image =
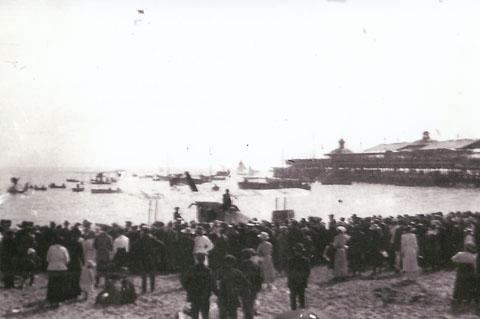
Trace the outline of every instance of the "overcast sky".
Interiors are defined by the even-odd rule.
[[[218,1],[147,1],[1,0],[0,5],[0,166],[67,166],[150,167],[182,166],[205,167],[232,166],[242,160],[255,167],[278,166],[283,158],[319,156],[337,147],[337,140],[344,138],[348,148],[357,151],[385,142],[409,141],[419,139],[423,130],[429,130],[433,139],[480,138],[480,2],[455,0],[345,1],[256,0]]]

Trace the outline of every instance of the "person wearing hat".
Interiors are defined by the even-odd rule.
[[[182,220],[183,220],[183,218],[180,212],[179,211],[180,208],[178,206],[174,208],[173,219],[173,221]]]
[[[47,295],[47,300],[52,307],[58,307],[58,304],[68,298],[69,278],[68,275],[68,264],[70,261],[70,256],[68,251],[64,245],[64,239],[59,236],[54,237],[54,243],[49,248],[47,254],[47,260],[48,264],[47,269],[48,274]]]
[[[33,222],[23,221],[21,224],[17,225],[20,229],[15,233],[15,239],[20,258],[24,259],[27,255],[27,250],[30,248],[35,247],[35,237],[33,233]]]
[[[193,251],[193,255],[195,255],[199,253],[203,254],[206,256],[205,263],[207,266],[209,265],[208,260],[208,256],[209,252],[215,247],[211,241],[205,234],[204,228],[200,226],[199,225],[196,229],[195,234]]]
[[[337,235],[334,237],[333,246],[335,248],[334,265],[334,280],[342,280],[346,278],[348,274],[348,270],[347,251],[348,248],[347,243],[350,238],[346,233],[346,228],[343,226],[337,226]]]
[[[451,259],[456,265],[457,270],[456,273],[456,277],[454,287],[452,305],[453,307],[457,306],[463,302],[469,303],[476,298],[476,289],[477,281],[476,274],[477,254],[477,250],[475,244],[471,242],[466,242],[463,250],[454,255]]]
[[[113,241],[111,236],[106,232],[107,226],[102,225],[99,232],[96,236],[94,242],[94,247],[96,251],[97,273],[96,282],[96,286],[98,286],[100,282],[100,277],[103,276],[105,277],[109,266],[111,262],[111,256],[113,248]]]
[[[367,233],[366,238],[370,244],[366,248],[367,252],[366,256],[369,264],[373,270],[372,275],[376,276],[381,269],[383,262],[385,258],[386,251],[384,245],[384,234],[380,226],[376,222],[372,222]]]
[[[287,275],[287,284],[290,291],[290,305],[292,310],[297,310],[297,297],[298,299],[300,308],[303,309],[305,308],[305,290],[308,284],[308,280],[310,275],[310,261],[305,255],[306,251],[304,245],[301,243],[297,243],[294,248],[294,253],[292,257],[288,260]]]
[[[210,301],[210,297],[215,288],[215,281],[211,270],[205,263],[205,254],[201,253],[197,253],[195,256],[197,263],[188,270],[185,275],[184,284],[187,294],[187,299],[191,304],[191,317],[194,319],[198,319],[201,312],[203,318],[209,318]]]
[[[258,237],[261,241],[256,250],[257,254],[260,259],[260,265],[262,269],[264,278],[264,282],[266,283],[268,291],[272,289],[275,275],[272,257],[272,251],[273,247],[269,241],[269,234],[265,232],[261,232]]]
[[[229,210],[232,205],[231,195],[230,194],[229,189],[226,189],[225,192],[222,197],[222,207],[225,212]]]
[[[82,245],[84,260],[84,264],[89,260],[96,262],[96,254],[97,256],[96,250],[94,246],[95,238],[95,233],[94,231],[89,229],[85,232],[84,232],[83,236],[84,240],[82,241]]]
[[[209,262],[210,268],[215,272],[221,265],[225,256],[228,252],[230,245],[229,239],[226,234],[226,228],[222,227],[220,221],[216,221],[211,233],[209,237],[213,243],[214,247],[210,252],[209,257]]]
[[[238,260],[233,255],[226,255],[224,259],[223,266],[219,271],[217,280],[219,285],[215,289],[215,293],[217,296],[218,307],[219,307],[220,318],[225,319],[237,319],[237,310],[240,305],[240,299],[245,300],[250,294],[250,286],[249,282],[243,273],[234,267]]]
[[[82,293],[81,289],[79,285],[82,267],[84,263],[83,248],[80,238],[81,233],[77,228],[77,232],[73,229],[69,231],[70,235],[66,238],[65,242],[65,246],[69,253],[70,257],[70,261],[68,264],[68,286],[69,284],[68,293],[68,299],[78,298]]]
[[[12,221],[10,220],[3,219],[1,220],[0,221],[0,226],[4,229],[2,230],[7,231],[12,225]]]
[[[166,248],[165,244],[150,234],[148,227],[142,227],[140,231],[140,236],[138,240],[133,243],[131,253],[132,251],[132,258],[137,264],[137,266],[142,278],[142,292],[146,294],[147,288],[147,277],[150,277],[150,290],[152,293],[155,289],[155,274],[157,267],[157,262],[160,260],[164,260]]]
[[[419,270],[418,259],[418,245],[417,238],[410,225],[405,227],[402,235],[401,236],[401,251],[402,269],[405,274],[408,281],[415,281],[418,275]]]
[[[116,267],[123,267],[127,265],[128,261],[128,255],[130,251],[130,240],[125,234],[125,230],[119,227],[115,229],[114,234],[115,238],[113,242],[113,261]]]
[[[29,286],[32,286],[34,282],[35,276],[35,274],[38,270],[41,264],[41,260],[36,251],[34,248],[28,248],[27,253],[27,255],[23,262],[23,275],[21,287],[23,287],[24,284],[27,279],[29,279]]]
[[[241,251],[242,256],[242,260],[240,264],[239,269],[244,275],[248,281],[251,289],[249,294],[245,296],[242,300],[242,306],[245,319],[253,319],[255,313],[255,302],[258,294],[261,290],[264,279],[262,269],[251,259],[256,255],[256,251],[251,248],[246,248]]]
[[[441,222],[438,220],[432,220],[425,234],[424,239],[424,250],[423,248],[424,262],[425,262],[424,267],[427,268],[427,267],[433,270],[437,270],[440,266],[442,262],[441,253],[442,255],[441,238]]]
[[[0,243],[0,270],[2,274],[4,286],[5,289],[9,289],[14,288],[14,276],[16,268],[15,262],[15,258],[17,253],[17,247],[15,241],[14,233],[11,229],[4,232],[4,237]]]

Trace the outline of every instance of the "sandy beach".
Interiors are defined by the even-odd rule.
[[[366,276],[339,283],[331,284],[327,268],[318,266],[312,270],[309,287],[307,291],[307,306],[315,313],[321,313],[330,318],[477,318],[474,312],[467,309],[459,313],[453,313],[450,309],[451,294],[455,275],[454,271],[443,271],[422,275],[416,284],[406,284],[396,275],[388,272],[376,280]],[[1,291],[0,315],[10,318],[152,318],[175,318],[177,313],[185,303],[185,294],[176,275],[157,276],[157,291],[139,296],[135,304],[123,306],[100,307],[94,306],[94,295],[88,301],[67,303],[54,310],[42,308],[37,305],[30,307],[26,305],[44,300],[46,292],[46,276],[38,275],[33,287]],[[288,290],[286,286],[286,278],[278,277],[275,283],[275,288],[271,291],[263,290],[259,295],[259,318],[273,318],[278,314],[289,310]],[[134,279],[137,291],[140,291],[140,280],[137,276]],[[214,303],[214,297],[210,300]]]

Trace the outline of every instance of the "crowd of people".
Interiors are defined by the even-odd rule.
[[[192,316],[197,319],[199,313],[207,314],[211,295],[216,294],[222,318],[236,318],[237,308],[241,307],[246,318],[252,318],[258,309],[254,309],[256,297],[263,287],[267,290],[274,289],[276,276],[287,276],[291,308],[306,307],[305,294],[311,267],[324,264],[332,269],[332,280],[337,281],[363,274],[379,275],[382,271],[389,270],[403,273],[407,280],[415,280],[420,269],[435,270],[458,265],[454,296],[454,302],[472,301],[477,294],[476,273],[478,268],[476,254],[480,239],[480,213],[467,212],[437,213],[390,217],[374,216],[363,218],[353,215],[349,218],[336,219],[332,214],[325,222],[319,217],[271,222],[252,219],[248,223],[230,224],[219,221],[209,223],[185,222],[177,209],[174,221],[168,223],[156,222],[151,225],[134,225],[127,221],[124,226],[93,224],[87,220],[72,225],[67,221],[59,226],[52,222],[46,227],[27,222],[14,226],[7,220],[0,221],[0,267],[5,288],[13,288],[16,282],[15,278],[21,278],[18,285],[33,284],[36,271],[48,271],[47,300],[54,305],[66,300],[86,295],[103,282],[106,291],[115,278],[120,279],[122,289],[131,297],[124,298],[119,295],[122,304],[133,300],[132,286],[127,276],[140,275],[142,279],[142,293],[155,290],[155,278],[157,274],[178,273],[192,307]]]

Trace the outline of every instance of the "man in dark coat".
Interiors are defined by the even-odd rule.
[[[79,241],[80,236],[81,232],[75,228],[69,233],[71,233],[67,242],[65,246],[69,252],[70,260],[68,264],[68,280],[69,286],[68,290],[69,298],[70,299],[76,298],[81,295],[81,290],[79,284],[81,271],[84,260],[84,257],[82,245]]]
[[[242,261],[240,264],[239,268],[248,281],[250,287],[249,294],[242,298],[242,303],[244,315],[244,319],[253,319],[255,312],[254,306],[257,295],[262,289],[262,284],[264,279],[262,269],[253,261],[251,259],[256,253],[254,249],[248,248],[242,251]]]
[[[290,291],[290,295],[291,309],[296,311],[297,307],[297,296],[299,300],[299,304],[300,308],[305,309],[305,290],[307,286],[310,273],[310,263],[309,259],[305,255],[305,249],[303,244],[299,243],[294,247],[294,253],[288,262],[287,277],[287,283]]]
[[[209,235],[209,239],[211,240],[215,247],[209,252],[209,266],[215,273],[217,269],[222,265],[224,257],[226,256],[229,250],[229,244],[228,239],[223,228],[216,227],[214,232]]]
[[[14,231],[9,230],[5,232],[5,236],[1,242],[0,253],[0,270],[3,274],[4,288],[9,289],[14,287],[14,278],[16,266],[17,254],[17,247],[14,236]]]
[[[237,319],[237,309],[240,304],[239,298],[244,299],[250,295],[250,291],[249,282],[240,270],[233,267],[237,263],[237,259],[231,255],[226,255],[224,259],[224,266],[219,270],[218,279],[219,285],[215,292],[218,298],[219,311],[221,319]]]
[[[212,272],[205,264],[205,254],[199,253],[195,257],[198,263],[190,268],[186,275],[184,284],[187,292],[187,298],[191,303],[191,315],[193,319],[198,319],[201,312],[203,318],[209,318],[210,297],[215,287],[215,281]]]
[[[142,279],[142,292],[146,294],[147,280],[148,276],[150,279],[150,291],[153,292],[155,288],[155,274],[158,260],[163,260],[163,256],[165,251],[165,244],[150,234],[148,228],[144,227],[140,229],[140,238],[136,241],[132,247],[132,252],[134,259],[137,263],[138,270],[140,271]]]
[[[106,277],[111,261],[111,253],[113,249],[113,242],[112,238],[106,231],[105,225],[100,232],[95,238],[94,243],[94,247],[97,253],[97,267],[96,286],[98,286],[100,281],[101,275]]]
[[[222,197],[222,207],[224,211],[228,211],[232,205],[231,196],[229,192],[229,189],[226,189],[225,192]]]

